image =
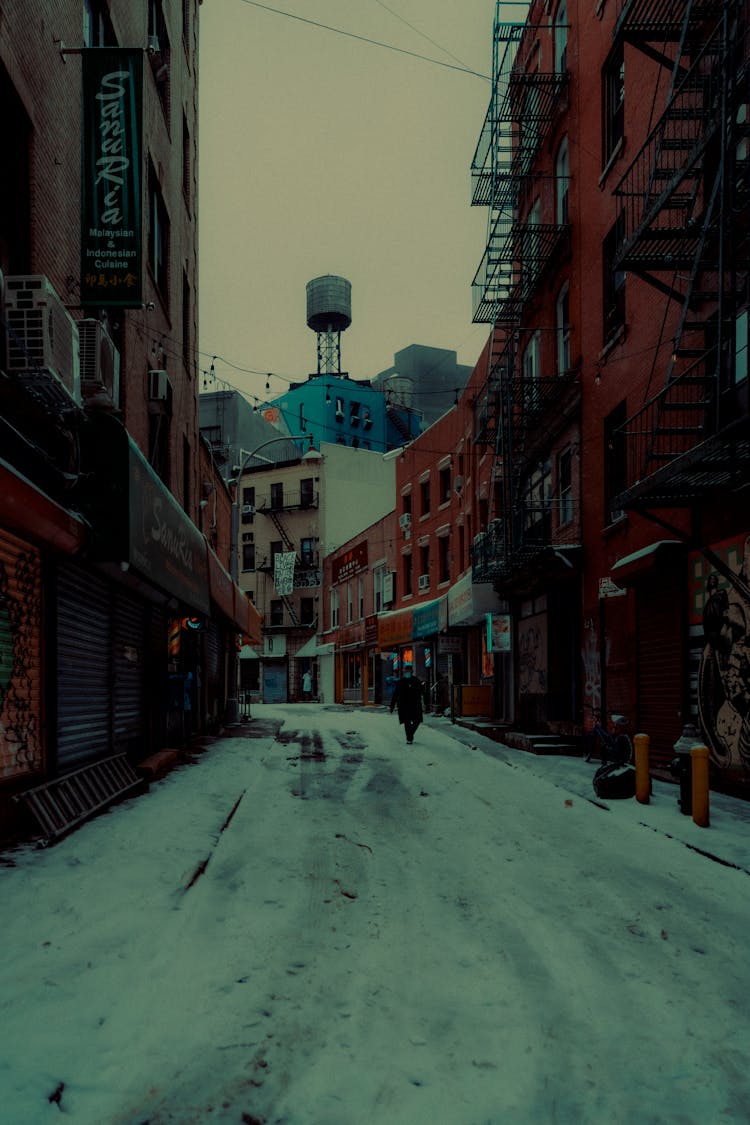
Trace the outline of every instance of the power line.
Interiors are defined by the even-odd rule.
[[[243,3],[322,29],[347,37],[399,53],[449,69],[468,74],[486,81],[491,81],[490,76],[483,74],[463,65],[456,65],[424,55],[401,47],[375,40],[369,37],[352,32],[317,21],[261,3],[257,0],[242,0]]]
[[[463,68],[467,70],[471,69],[456,55],[426,34],[381,0],[375,0],[376,3],[416,33],[450,57]]]

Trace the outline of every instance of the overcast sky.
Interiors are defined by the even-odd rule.
[[[342,335],[342,368],[355,378],[369,378],[392,364],[394,352],[413,343],[456,349],[460,363],[475,364],[489,328],[471,323],[471,282],[483,252],[487,209],[470,207],[470,165],[489,99],[490,81],[307,23],[243,0],[208,0],[201,8],[200,99],[200,342],[202,366],[208,368],[215,352],[217,375],[249,394],[267,398],[284,392],[289,379],[300,379],[316,369],[316,337],[306,324],[306,282],[325,273],[343,275],[352,283],[352,326]],[[486,75],[490,75],[493,0],[268,0],[268,6]],[[242,373],[229,363],[264,374]],[[265,372],[274,372],[267,394]]]

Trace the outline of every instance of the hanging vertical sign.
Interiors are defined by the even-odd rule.
[[[141,218],[143,50],[93,48],[82,51],[82,183],[81,206],[81,306],[139,307],[142,303],[142,255]]]

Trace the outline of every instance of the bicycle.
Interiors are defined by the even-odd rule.
[[[607,730],[600,722],[600,714],[596,719],[593,727],[586,737],[584,761],[589,762],[596,756],[600,757],[603,764],[610,762],[621,763],[632,763],[634,759],[634,749],[632,740],[626,728],[628,724],[627,718],[620,714],[611,714],[610,719],[612,726],[612,731]]]

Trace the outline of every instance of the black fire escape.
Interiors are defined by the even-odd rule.
[[[255,511],[268,517],[274,525],[286,553],[295,554],[293,589],[318,587],[321,582],[318,553],[312,555],[300,554],[283,518],[284,511],[318,509],[318,493],[301,489],[299,493],[285,493],[283,498],[261,499]],[[290,595],[277,591],[277,596],[287,614],[279,618],[269,615],[264,622],[264,628],[280,630],[289,629],[313,629],[317,627],[317,618],[311,621],[302,620]],[[275,557],[261,561],[257,569],[273,576],[275,571]]]
[[[541,490],[538,496],[528,486],[535,456],[543,456],[557,418],[566,414],[569,401],[578,397],[578,372],[542,375],[538,364],[532,373],[524,365],[524,350],[533,334],[533,305],[545,275],[568,245],[567,213],[561,212],[560,198],[567,195],[567,183],[544,169],[539,152],[566,100],[569,77],[565,71],[542,71],[538,64],[537,35],[552,34],[552,28],[501,22],[498,3],[493,42],[493,90],[472,166],[472,204],[489,206],[487,246],[472,286],[474,321],[494,324],[487,381],[477,396],[474,409],[474,442],[493,447],[495,455],[491,509],[487,526],[476,536],[472,550],[473,578],[475,582],[494,581],[507,589],[528,575],[528,564],[553,548],[553,500]]]
[[[615,267],[645,279],[669,300],[677,322],[670,357],[653,392],[623,427],[627,457],[627,487],[614,502],[616,507],[652,510],[668,507],[689,507],[746,486],[750,475],[750,428],[748,424],[747,336],[750,200],[750,46],[747,7],[743,0],[622,0],[615,34],[659,62],[669,77],[667,98],[662,114],[614,191],[622,205],[623,238],[616,252]]]

